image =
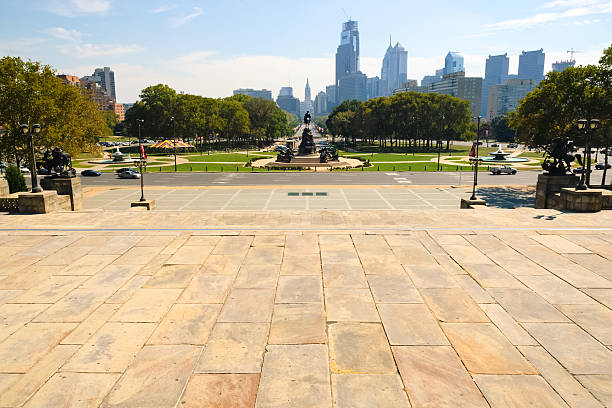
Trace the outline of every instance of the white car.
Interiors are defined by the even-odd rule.
[[[29,168],[27,167],[21,167],[20,170],[21,173],[24,174],[29,174],[31,173]]]
[[[117,174],[119,178],[134,179],[138,179],[141,177],[140,173],[139,173],[135,171],[125,171]]]
[[[508,166],[503,166],[499,167],[494,167],[490,169],[491,173],[494,175],[509,174],[513,175],[517,173],[517,170]]]

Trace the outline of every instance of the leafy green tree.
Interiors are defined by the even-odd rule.
[[[493,119],[490,126],[492,134],[491,135],[492,138],[498,141],[505,142],[514,142],[516,137],[516,132],[509,127],[509,119],[505,114],[504,116],[500,116]]]
[[[18,57],[5,57],[0,60],[0,121],[7,130],[0,140],[0,154],[8,156],[15,160],[18,164],[25,159],[29,161],[30,154],[29,136],[24,136],[20,131],[20,124],[41,124],[42,132],[34,138],[34,150],[38,152],[47,148],[60,147],[72,155],[85,150],[93,150],[96,141],[108,132],[105,121],[97,106],[89,96],[79,88],[68,85],[55,76],[55,72],[50,66],[31,61],[25,62]]]
[[[6,169],[6,177],[9,187],[9,192],[12,194],[17,192],[21,192],[28,191],[24,177],[20,172],[18,167],[12,165],[8,165]]]
[[[106,110],[107,111],[102,111],[102,114],[105,120],[106,124],[108,128],[108,135],[113,135],[115,127],[118,125],[118,118],[114,111]]]
[[[229,100],[220,100],[219,113],[221,120],[220,134],[228,141],[228,146],[232,147],[232,140],[237,137],[249,133],[249,115],[240,102],[231,99]]]

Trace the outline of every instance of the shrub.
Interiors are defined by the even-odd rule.
[[[23,176],[17,167],[13,165],[9,165],[6,169],[6,178],[9,185],[9,190],[10,194],[18,192],[29,191],[26,185],[25,180]]]

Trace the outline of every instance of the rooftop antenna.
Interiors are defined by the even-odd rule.
[[[574,61],[574,54],[577,53],[582,53],[582,51],[575,51],[572,47],[572,49],[567,51],[567,53],[570,53],[570,61]]]
[[[351,18],[345,10],[344,8],[341,8],[342,12],[344,13],[348,20],[349,21],[351,21]]]

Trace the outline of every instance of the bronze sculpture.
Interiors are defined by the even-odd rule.
[[[63,151],[59,148],[54,148],[51,152],[48,148],[43,157],[42,167],[49,171],[49,175],[52,177],[64,177],[71,178],[76,177],[76,170],[72,167],[71,156]]]

